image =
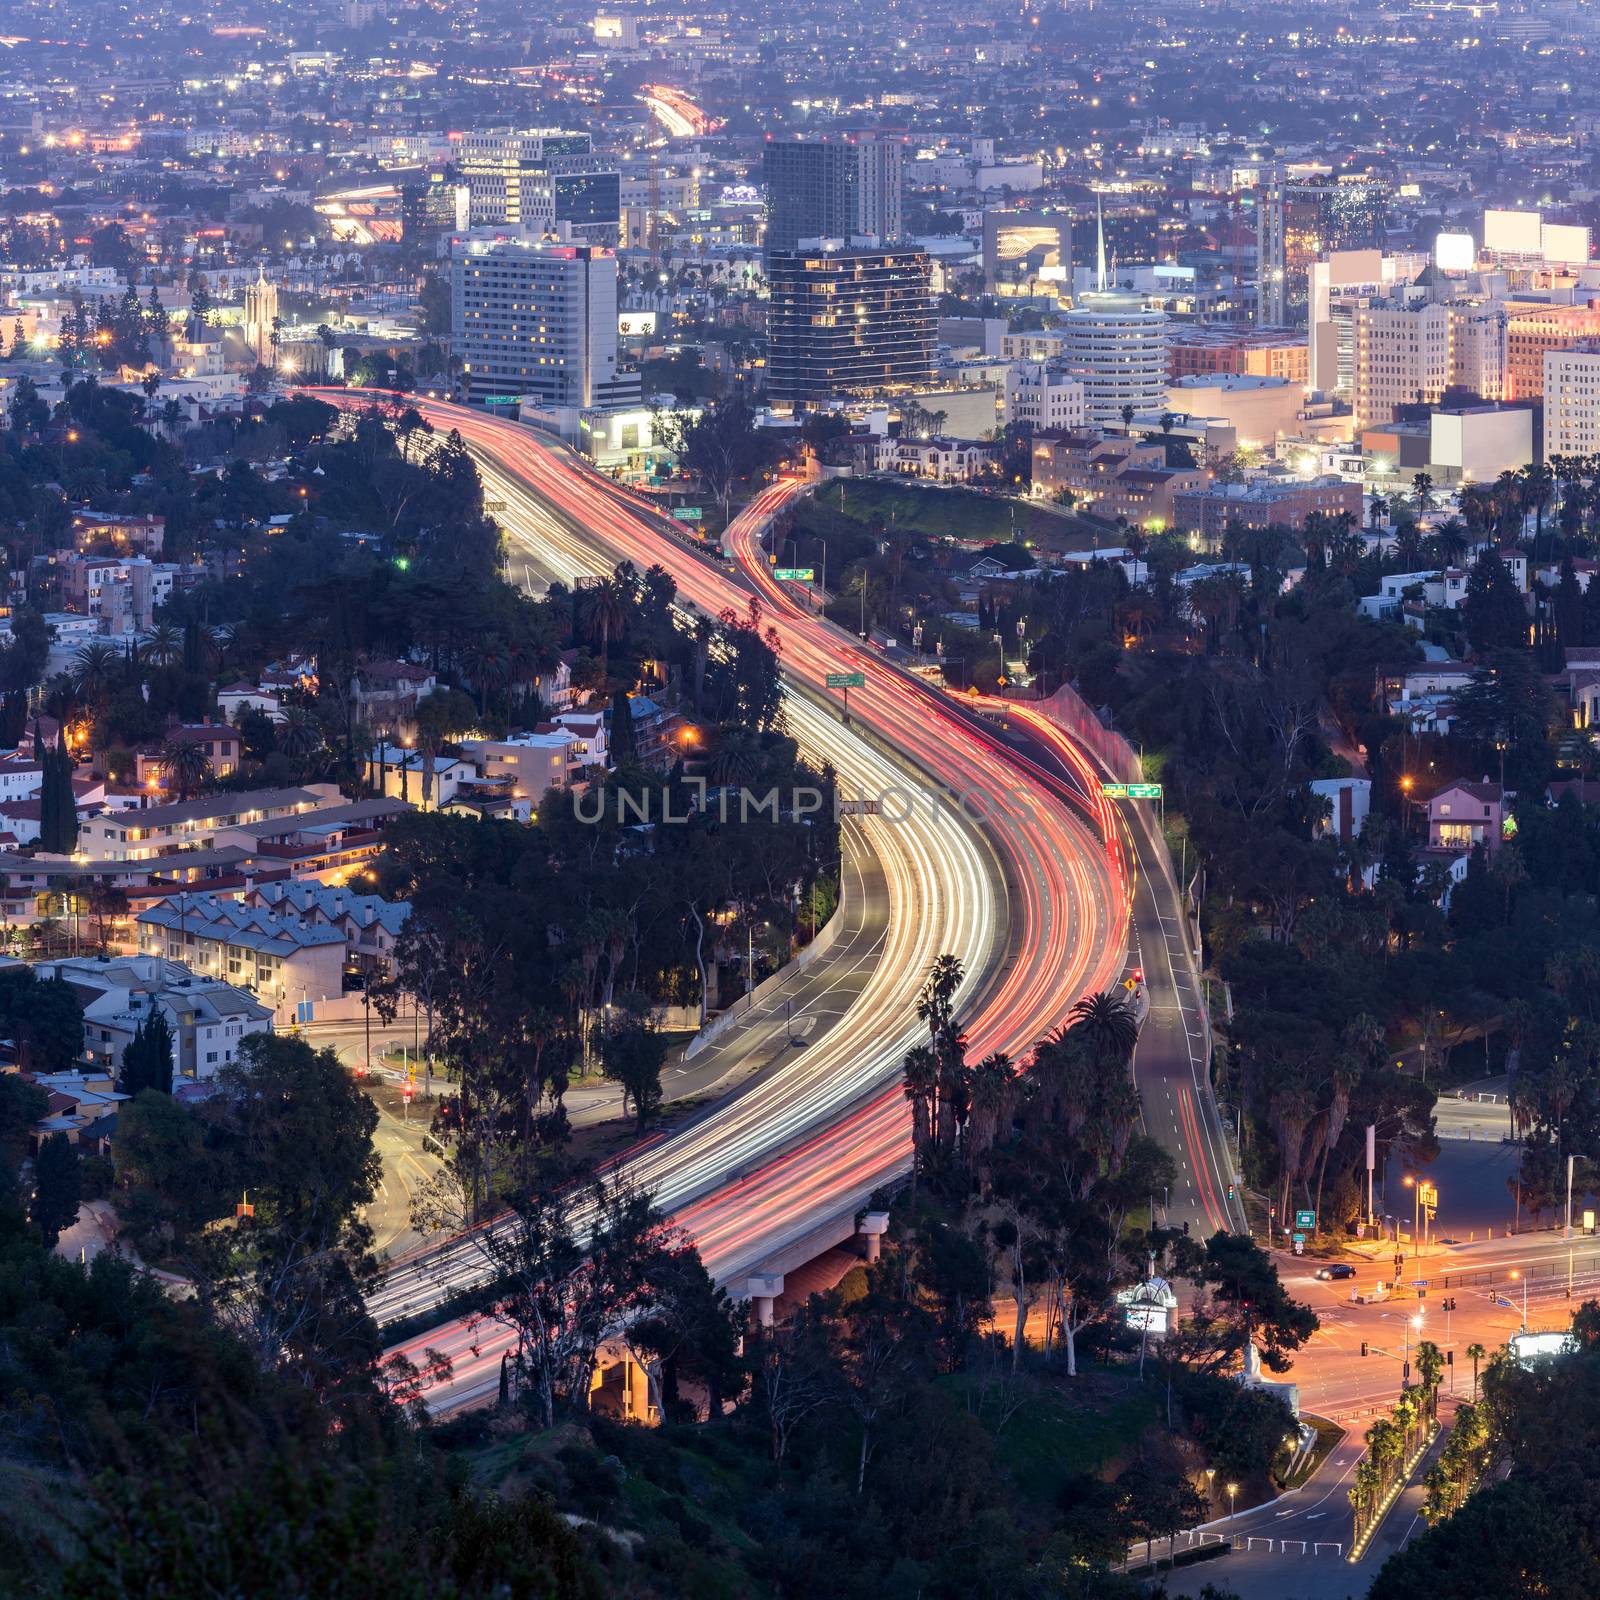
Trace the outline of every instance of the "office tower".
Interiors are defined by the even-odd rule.
[[[467,398],[476,403],[503,404],[524,396],[544,408],[606,408],[635,403],[639,397],[639,375],[618,373],[617,264],[614,252],[601,247],[500,242],[462,247],[452,264],[452,351],[460,360]]]
[[[1301,182],[1277,176],[1268,180],[1257,215],[1257,322],[1268,326],[1301,326],[1307,321],[1308,271],[1310,264],[1331,250],[1378,248],[1383,243],[1388,191],[1379,181],[1363,178]]]
[[[768,254],[796,250],[804,239],[870,236],[882,241],[893,241],[903,233],[904,146],[898,139],[873,135],[853,141],[773,141],[763,152],[763,175],[767,197],[766,250]]]
[[[469,194],[469,221],[472,226],[517,226],[552,235],[565,223],[573,236],[591,244],[616,245],[621,216],[620,175],[594,155],[588,133],[557,130],[490,131],[465,135],[457,165]]]
[[[1600,301],[1592,300],[1576,306],[1511,301],[1507,302],[1507,356],[1504,398],[1508,400],[1535,400],[1543,397],[1548,353],[1572,349],[1591,350],[1600,338]]]
[[[431,250],[448,234],[463,231],[470,226],[470,202],[468,188],[448,174],[433,173],[424,181],[403,186],[401,192],[402,238],[409,247]]]
[[[1591,457],[1600,452],[1600,339],[1583,346],[1547,350],[1543,357],[1544,457],[1546,461],[1562,457]]]
[[[1353,409],[1356,428],[1393,423],[1401,406],[1437,402],[1450,388],[1476,394],[1487,400],[1501,400],[1504,391],[1507,317],[1503,303],[1437,303],[1417,307],[1361,306],[1355,312],[1355,364]]]
[[[913,387],[928,382],[932,377],[935,322],[929,257],[915,249],[814,247],[772,255],[768,265],[769,307],[768,394],[776,401],[821,403],[837,396]]]
[[[855,144],[855,234],[875,237],[883,242],[895,241],[904,234],[904,143],[897,137],[870,134],[857,137]]]

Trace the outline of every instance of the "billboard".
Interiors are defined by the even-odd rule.
[[[618,314],[618,332],[621,337],[652,335],[656,331],[657,321],[657,313],[653,311],[632,311]]]
[[[1434,254],[1435,264],[1441,272],[1466,272],[1472,270],[1477,251],[1471,234],[1442,232],[1436,236]]]
[[[1543,250],[1541,219],[1539,212],[1485,210],[1483,237],[1485,250],[1505,254],[1538,256]]]
[[[1541,231],[1543,256],[1548,261],[1568,263],[1588,262],[1590,253],[1590,230],[1585,227],[1564,225],[1544,224]]]

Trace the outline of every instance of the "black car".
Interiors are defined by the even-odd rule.
[[[1356,1269],[1352,1264],[1335,1262],[1323,1266],[1317,1269],[1315,1276],[1318,1280],[1329,1281],[1347,1279],[1356,1277]]]

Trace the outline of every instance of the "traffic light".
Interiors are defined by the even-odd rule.
[[[1453,1366],[1453,1349],[1447,1349],[1445,1353],[1447,1366]]]
[[[1369,1346],[1367,1341],[1361,1341],[1360,1351],[1361,1357],[1367,1357],[1369,1353]]]
[[[1226,1187],[1226,1193],[1229,1200],[1233,1200],[1235,1193],[1235,1187],[1233,1183],[1229,1182]]]

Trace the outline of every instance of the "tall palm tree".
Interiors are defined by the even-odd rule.
[[[1126,1061],[1131,1057],[1138,1038],[1139,1026],[1135,1013],[1124,1000],[1104,991],[1081,997],[1068,1012],[1068,1026],[1082,1029],[1096,1055],[1104,1059]]]
[[[323,747],[324,739],[321,726],[314,714],[304,707],[296,706],[287,709],[277,731],[276,743],[279,750],[285,755],[295,759],[310,757]]]
[[[160,754],[160,763],[168,788],[176,790],[178,801],[185,801],[212,779],[213,773],[211,758],[199,743],[178,739],[164,745]]]
[[[608,653],[611,640],[619,636],[626,625],[628,613],[627,598],[623,584],[614,578],[606,578],[580,592],[580,607],[584,624],[597,639],[600,647],[602,670],[608,673]]]
[[[153,628],[145,643],[144,653],[156,666],[171,666],[181,658],[183,647],[182,630],[168,622],[160,622]]]
[[[87,703],[96,704],[103,698],[120,674],[121,661],[116,651],[109,645],[96,641],[81,646],[74,659],[73,678],[78,692]]]
[[[1487,1353],[1485,1348],[1481,1343],[1475,1342],[1467,1346],[1465,1353],[1473,1363],[1473,1399],[1475,1403],[1478,1397],[1479,1375],[1479,1366]]]
[[[918,1045],[907,1052],[903,1062],[903,1092],[911,1107],[913,1141],[912,1206],[914,1212],[917,1172],[930,1147],[932,1124],[932,1111],[938,1087],[939,1075],[937,1058],[931,1047]]]

